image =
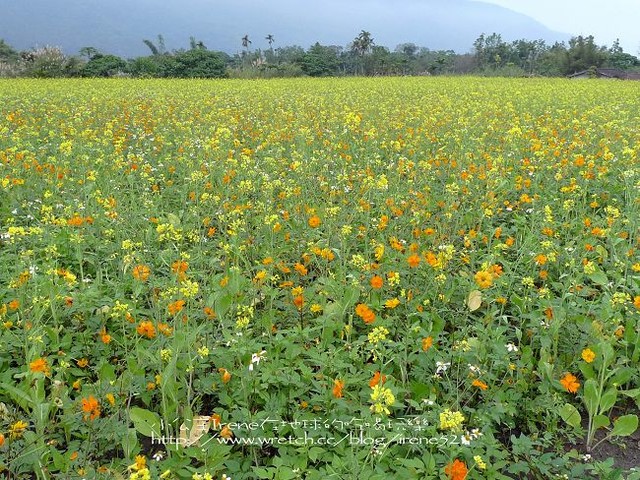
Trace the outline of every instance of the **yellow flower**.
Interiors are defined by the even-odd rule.
[[[397,298],[392,298],[394,299],[390,299],[385,302],[385,307],[389,309],[393,309],[397,307],[400,303],[399,299]]]
[[[487,270],[482,270],[477,272],[474,276],[474,280],[479,287],[483,289],[488,288],[492,285],[493,281],[493,277],[492,273]]]
[[[441,412],[439,416],[440,422],[440,430],[458,430],[465,420],[464,415],[460,412],[446,409]]]
[[[392,406],[395,401],[395,397],[390,389],[382,386],[380,383],[374,385],[371,395],[371,400],[373,404],[370,408],[373,413],[380,414],[384,413],[389,415],[390,411],[388,407]]]
[[[374,328],[368,335],[368,339],[370,344],[374,346],[380,342],[386,339],[386,337],[389,333],[389,330],[384,327],[379,326]]]
[[[9,435],[11,439],[15,439],[20,438],[28,426],[28,423],[24,421],[20,420],[11,425],[9,428]]]
[[[473,457],[477,467],[481,470],[485,470],[487,468],[487,464],[485,463],[480,455],[477,455]]]
[[[595,352],[594,352],[590,349],[588,348],[583,350],[581,356],[583,360],[587,363],[589,363],[593,362],[596,356]]]

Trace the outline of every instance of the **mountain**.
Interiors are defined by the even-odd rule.
[[[493,4],[468,0],[327,0],[320,2],[301,0],[162,0],[0,0],[0,37],[16,48],[22,50],[44,45],[59,45],[68,53],[75,54],[81,47],[92,46],[104,52],[130,57],[149,53],[142,39],[156,40],[158,34],[163,34],[168,50],[188,48],[190,35],[202,40],[209,49],[225,51],[232,54],[242,50],[241,39],[246,33],[252,42],[251,48],[269,48],[265,36],[271,33],[275,38],[274,48],[286,45],[299,45],[306,47],[316,42],[346,46],[362,29],[371,32],[376,44],[392,48],[407,41],[433,49],[450,49],[460,53],[470,51],[474,40],[482,33],[500,32],[504,40],[527,39],[543,39],[549,42],[568,39],[568,35],[552,31],[530,17]]]

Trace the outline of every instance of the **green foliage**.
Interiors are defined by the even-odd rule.
[[[127,66],[127,62],[121,58],[113,55],[106,55],[96,54],[82,67],[81,74],[85,77],[110,77],[122,73]]]
[[[586,37],[581,36],[573,37],[569,40],[569,44],[565,54],[563,65],[563,73],[566,75],[594,67],[600,67],[607,61],[607,51],[606,47],[597,45],[594,40],[594,37],[590,35]]]
[[[226,63],[222,54],[202,49],[195,49],[177,53],[169,57],[163,62],[162,69],[162,75],[166,77],[183,78],[223,78],[226,74]]]
[[[13,62],[17,61],[19,57],[19,53],[2,39],[0,39],[0,62]]]
[[[338,71],[339,61],[337,52],[334,48],[320,45],[319,43],[316,43],[304,54],[300,60],[301,69],[307,75],[316,77],[327,76],[335,76]]]

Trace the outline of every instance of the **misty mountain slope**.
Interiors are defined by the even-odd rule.
[[[212,49],[235,53],[241,50],[241,37],[247,34],[252,41],[251,48],[269,48],[264,36],[272,33],[276,40],[275,47],[294,44],[306,47],[318,41],[324,44],[347,45],[362,29],[370,31],[377,44],[393,48],[400,43],[411,42],[434,49],[451,49],[461,52],[469,51],[479,34],[497,32],[507,40],[522,38],[535,39],[541,38],[549,41],[564,40],[569,36],[551,30],[529,17],[492,4],[467,0],[331,0],[320,2],[288,0],[249,0],[245,1],[199,0],[53,0],[0,0],[0,37],[20,49],[49,44],[62,46],[67,53],[75,53],[84,46],[93,46],[103,51],[125,56],[134,56],[149,53],[142,42],[145,38],[155,40],[159,33],[163,34],[168,49],[186,48],[192,35]]]

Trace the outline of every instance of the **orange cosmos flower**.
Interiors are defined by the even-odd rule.
[[[294,267],[294,268],[299,275],[303,276],[307,275],[308,271],[306,267],[302,264],[300,263],[296,263]]]
[[[50,367],[48,363],[47,359],[41,357],[29,363],[29,367],[30,371],[36,373],[42,373],[47,377],[50,373]]]
[[[548,259],[546,255],[542,254],[538,254],[534,259],[535,263],[540,266],[546,264]]]
[[[380,371],[376,371],[374,375],[370,381],[369,384],[370,387],[373,388],[377,385],[383,385],[386,381],[386,375],[382,375]]]
[[[363,321],[367,324],[373,323],[375,319],[375,313],[365,304],[358,304],[356,307],[355,312],[359,317],[363,319]]]
[[[219,368],[218,370],[221,375],[222,382],[226,384],[227,383],[231,380],[231,374],[224,368]]]
[[[211,320],[216,318],[216,314],[214,310],[210,307],[205,307],[204,306],[203,311],[207,318]]]
[[[383,285],[384,282],[382,277],[381,277],[377,275],[370,280],[370,284],[372,288],[376,289],[380,289]]]
[[[169,336],[173,333],[173,329],[169,324],[165,323],[159,323],[157,326],[159,332],[165,336]]]
[[[420,264],[421,260],[420,256],[416,254],[413,254],[407,258],[407,261],[410,267],[413,268],[417,267]]]
[[[304,303],[304,299],[303,295],[298,295],[293,298],[293,303],[296,307],[298,310],[302,310]]]
[[[342,398],[343,395],[342,391],[344,387],[345,383],[341,380],[335,379],[334,382],[332,391],[332,395],[336,398]]]
[[[107,335],[106,329],[107,328],[103,327],[99,334],[100,334],[101,341],[105,344],[109,344],[111,341],[112,337],[108,334]]]
[[[476,379],[472,382],[472,386],[474,386],[479,388],[482,390],[487,390],[488,388],[487,384],[482,381],[478,379]]]
[[[14,310],[18,309],[20,305],[20,301],[16,299],[14,299],[8,303],[8,306],[10,310]]]
[[[171,268],[173,273],[177,274],[179,277],[183,277],[186,272],[188,269],[188,263],[184,261],[180,260],[173,262]]]
[[[182,311],[186,303],[184,300],[181,299],[169,304],[168,307],[169,312],[172,316]]]
[[[572,393],[576,393],[580,386],[580,384],[575,376],[568,372],[560,381],[562,385],[568,392]]]
[[[82,226],[85,221],[85,219],[77,215],[74,215],[74,216],[68,219],[67,221],[67,225],[71,226],[76,227]]]
[[[82,404],[82,411],[86,414],[84,415],[85,421],[88,417],[91,421],[100,416],[100,406],[98,400],[92,395],[87,398],[83,398],[81,402]]]
[[[432,347],[433,343],[433,338],[430,336],[427,337],[422,339],[422,350],[425,352],[429,350]]]
[[[139,334],[147,338],[151,339],[156,336],[156,331],[155,327],[152,322],[148,321],[141,321],[136,329]]]
[[[457,459],[455,459],[452,463],[448,464],[445,468],[445,473],[449,478],[451,480],[465,480],[467,475],[468,471],[467,467],[465,463]]]
[[[320,218],[317,215],[311,216],[308,221],[308,225],[312,228],[316,228],[320,226],[321,222]]]
[[[134,267],[132,271],[132,274],[135,279],[140,281],[143,282],[147,280],[150,274],[150,270],[148,266],[140,264]]]
[[[503,268],[500,264],[495,264],[491,266],[489,270],[493,277],[498,278],[503,274]]]
[[[634,301],[633,303],[635,308],[639,310],[640,310],[640,295],[634,297]]]

